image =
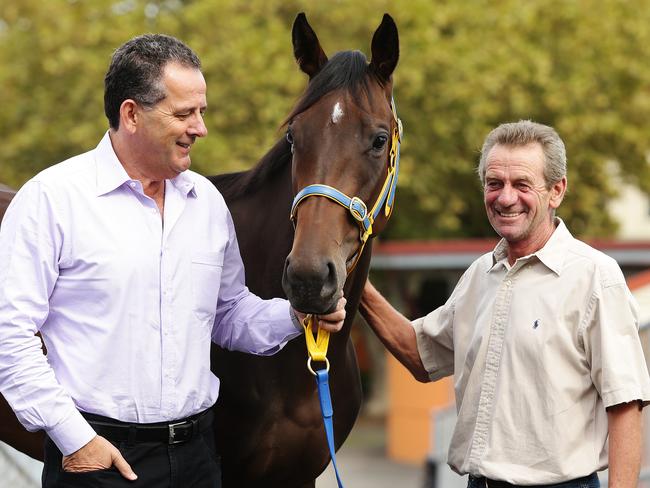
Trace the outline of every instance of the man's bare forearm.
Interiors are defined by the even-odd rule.
[[[408,369],[417,380],[423,382],[429,382],[429,376],[423,365],[417,348],[416,335],[410,321],[389,304],[387,300],[377,291],[371,283],[367,281],[362,294],[359,310],[361,314],[375,333],[393,356]]]
[[[641,462],[642,440],[642,413],[637,401],[629,403],[617,405],[608,409],[609,453],[609,488],[635,488],[637,485]]]

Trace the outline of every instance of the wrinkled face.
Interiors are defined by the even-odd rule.
[[[204,137],[208,133],[202,117],[207,107],[206,96],[206,83],[200,70],[183,66],[176,63],[168,63],[164,70],[162,82],[166,97],[153,107],[139,107],[138,114],[141,118],[136,135],[140,156],[139,164],[142,171],[154,179],[172,178],[189,168],[191,163],[190,154],[191,148],[197,137]]]
[[[329,185],[351,197],[357,196],[366,203],[369,212],[377,197],[387,173],[392,117],[392,113],[384,90],[377,86],[371,98],[373,105],[364,96],[356,98],[343,90],[328,94],[307,110],[293,118],[287,136],[293,146],[293,188],[296,193],[308,185],[317,184]],[[283,280],[284,289],[293,306],[305,312],[322,313],[332,308],[343,291],[347,270],[360,247],[360,232],[358,223],[346,208],[325,197],[311,196],[302,201],[296,211],[296,229],[292,251],[287,259]]]
[[[537,143],[516,147],[512,146],[496,145],[489,152],[486,161],[486,169],[484,189],[484,200],[488,218],[492,226],[499,235],[507,240],[510,246],[519,251],[518,256],[529,254],[539,250],[554,231],[553,212],[561,203],[566,187],[566,177],[548,189],[543,175],[545,157],[541,145]]]

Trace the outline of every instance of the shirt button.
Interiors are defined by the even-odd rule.
[[[137,187],[136,186],[136,183],[134,182],[130,182],[129,185],[133,188]]]

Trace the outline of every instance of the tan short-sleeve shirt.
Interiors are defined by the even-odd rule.
[[[561,220],[557,219],[558,226],[551,238],[541,250],[509,265],[506,256],[507,244],[502,240],[493,251],[476,260],[462,277],[446,304],[414,322],[419,352],[432,381],[453,374],[458,415],[457,423],[450,445],[448,462],[455,471],[520,484],[550,484],[588,475],[607,466],[607,424],[606,407],[635,400],[650,401],[650,380],[638,334],[637,305],[626,285],[622,272],[614,260],[573,237]]]

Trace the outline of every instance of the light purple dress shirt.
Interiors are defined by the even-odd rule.
[[[147,423],[181,419],[211,407],[218,398],[219,381],[210,370],[210,338],[224,348],[258,354],[272,354],[300,332],[291,321],[289,302],[280,299],[262,300],[244,286],[244,271],[230,214],[220,193],[208,180],[189,170],[165,182],[164,222],[154,201],[143,193],[141,182],[130,179],[115,154],[107,133],[96,148],[45,170],[24,185],[10,205],[0,229],[0,390],[28,431],[44,429],[64,454],[72,453],[90,441],[95,433],[78,411],[94,413],[129,422]],[[42,352],[36,332],[40,330],[47,349],[47,358]]]

